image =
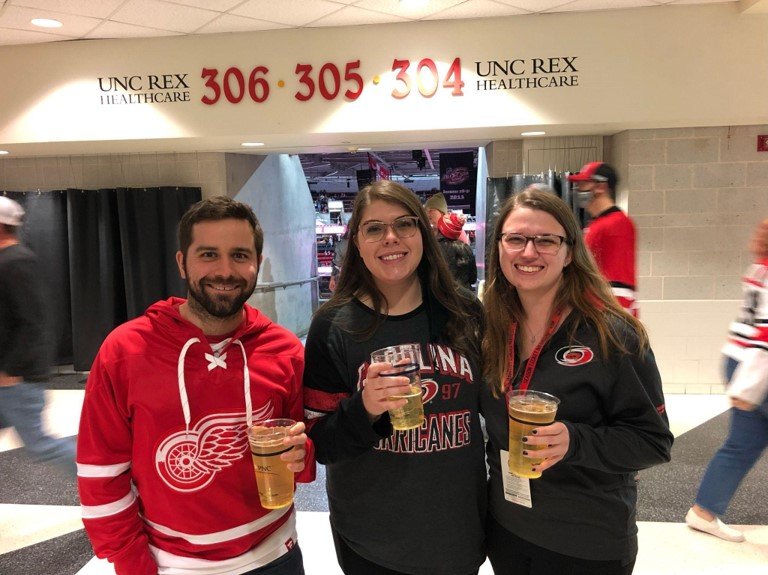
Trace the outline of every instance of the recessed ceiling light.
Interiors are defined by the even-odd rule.
[[[544,131],[529,131],[527,132],[523,132],[522,131],[521,136],[541,136],[546,134],[546,132]]]
[[[360,147],[356,149],[358,150],[356,151],[362,151],[360,152],[367,151],[371,151],[372,148],[368,147]]]
[[[4,150],[0,150],[0,155],[7,155],[11,152]]]
[[[240,145],[243,147],[261,147],[265,145],[264,143],[260,142],[244,142]]]
[[[31,20],[31,24],[35,26],[46,28],[59,28],[63,26],[62,22],[54,19],[40,18],[36,18]]]

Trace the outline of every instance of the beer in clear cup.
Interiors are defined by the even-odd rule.
[[[277,509],[291,505],[293,501],[294,489],[294,473],[287,468],[287,463],[280,458],[281,454],[291,450],[293,446],[284,444],[283,439],[289,435],[289,429],[297,423],[291,419],[284,418],[280,419],[269,419],[255,423],[248,431],[248,437],[261,505],[266,509]]]
[[[509,426],[509,471],[515,476],[532,479],[541,477],[541,471],[534,472],[531,468],[541,463],[544,459],[527,457],[522,454],[523,450],[531,452],[545,448],[547,446],[536,446],[522,443],[522,438],[529,435],[532,429],[550,424],[554,421],[560,399],[549,394],[531,390],[513,390],[507,394],[507,399]]]
[[[390,346],[374,351],[371,355],[371,363],[378,363],[386,362],[393,364],[393,369],[378,373],[380,377],[396,376],[409,378],[410,391],[406,394],[393,395],[388,399],[406,399],[407,403],[402,407],[389,410],[390,419],[394,429],[399,430],[407,430],[420,427],[424,420],[424,413],[422,399],[422,391],[420,378],[421,358],[420,344],[415,343]]]

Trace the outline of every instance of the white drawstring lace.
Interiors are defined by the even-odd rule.
[[[185,425],[185,430],[188,436],[191,419],[188,396],[187,392],[184,373],[184,366],[185,358],[189,348],[194,344],[200,342],[200,338],[190,338],[183,346],[178,359],[177,370],[178,387]],[[248,429],[253,425],[252,402],[250,391],[250,378],[246,353],[243,345],[240,340],[232,340],[228,339],[211,346],[214,353],[218,352],[231,341],[239,346],[243,357],[243,364],[244,396]],[[208,367],[209,372],[217,367],[227,369],[226,353],[219,356],[205,352],[204,357],[209,362]]]
[[[177,376],[180,398],[184,417],[186,434],[189,435],[190,413],[189,404],[184,375],[184,362],[186,354],[190,346],[201,341],[197,338],[190,338],[184,345],[180,353],[177,366]]]
[[[240,347],[243,358],[243,362],[244,366],[243,370],[245,406],[246,410],[247,425],[249,430],[251,428],[253,423],[252,402],[250,391],[250,379],[246,353],[244,347],[240,340],[233,340]]]

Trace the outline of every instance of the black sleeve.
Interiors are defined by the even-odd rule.
[[[7,306],[7,312],[12,318],[11,334],[4,349],[0,349],[0,370],[12,376],[22,376],[28,380],[35,380],[47,375],[51,360],[50,334],[46,327],[45,304],[40,275],[37,269],[36,261],[32,259],[17,259],[4,266],[1,291],[3,295],[2,305]]]
[[[307,421],[308,435],[314,443],[317,461],[326,464],[353,458],[370,449],[384,437],[391,435],[392,429],[388,414],[384,413],[374,424],[370,422],[362,401],[362,394],[356,387],[356,381],[349,380],[344,349],[344,334],[333,327],[330,318],[318,315],[312,321],[305,346],[304,395],[305,417]]]
[[[632,472],[670,461],[673,436],[669,429],[660,375],[652,351],[648,350],[613,355],[608,384],[612,386],[603,407],[606,415],[606,425],[595,427],[585,424],[565,422],[570,432],[570,445],[566,458],[569,463],[613,473]]]
[[[469,261],[466,270],[468,283],[471,285],[476,283],[478,278],[477,273],[477,267],[475,257],[471,247],[467,244],[463,244],[465,247],[466,256]]]

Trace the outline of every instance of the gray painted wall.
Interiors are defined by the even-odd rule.
[[[262,311],[272,319],[300,336],[306,335],[311,319],[315,289],[315,219],[314,206],[298,156],[279,154],[251,158],[227,154],[227,179],[230,196],[251,206],[259,219],[265,235],[263,259],[256,291],[248,302]],[[291,282],[304,282],[294,285],[280,286]]]

